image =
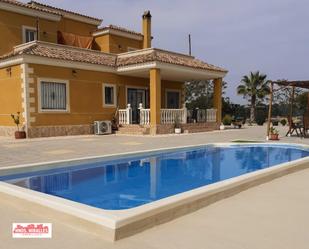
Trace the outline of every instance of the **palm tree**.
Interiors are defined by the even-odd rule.
[[[267,75],[262,74],[261,75],[259,71],[255,72],[250,72],[250,75],[246,75],[242,77],[241,83],[237,88],[237,94],[241,95],[245,98],[249,100],[250,104],[250,123],[251,123],[256,120],[255,119],[255,112],[256,108],[257,100],[261,100],[262,101],[265,97],[267,95],[270,93],[270,89],[268,85],[268,81],[266,80],[267,76]]]

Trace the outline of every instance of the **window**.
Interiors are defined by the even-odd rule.
[[[115,85],[111,84],[103,84],[103,106],[106,107],[115,107],[116,105],[116,89]]]
[[[43,111],[68,111],[68,82],[64,81],[64,82],[56,80],[55,81],[51,80],[41,80],[39,85],[40,89],[39,88],[40,98],[40,110]]]
[[[166,91],[166,108],[171,109],[179,109],[180,107],[180,91],[176,90],[170,90]]]
[[[31,42],[32,41],[37,40],[37,33],[36,28],[32,27],[23,26],[23,43]]]

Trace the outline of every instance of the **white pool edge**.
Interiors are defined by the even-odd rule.
[[[113,241],[131,235],[154,225],[179,217],[179,213],[185,214],[207,205],[207,198],[211,199],[210,204],[214,202],[230,196],[233,191],[237,193],[248,188],[249,185],[255,186],[283,175],[309,167],[309,157],[304,158],[281,164],[260,170],[208,185],[162,199],[140,206],[134,208],[123,210],[105,210],[72,201],[16,186],[5,182],[0,182],[0,194],[20,199],[27,202],[28,206],[42,210],[45,206],[50,212],[55,211],[55,217],[59,214],[70,216],[70,221],[76,217],[76,225],[81,224],[91,230],[91,227],[102,228],[102,235],[107,239]],[[137,156],[141,154],[159,152],[157,153],[182,149],[192,149],[212,145],[221,147],[235,145],[235,143],[218,143],[216,144],[206,144],[182,147],[176,147],[151,151],[141,151],[133,153],[124,153],[99,157],[94,157],[53,162],[50,162],[45,165],[39,164],[32,164],[22,165],[19,167],[5,168],[4,172],[13,174],[21,170],[36,168],[38,171],[38,166],[50,168],[59,164],[63,166],[63,162],[75,163],[79,160],[83,161],[91,159],[110,160],[114,157],[129,156]],[[308,149],[309,146],[294,144],[270,143],[247,143],[245,144],[236,144],[243,146],[258,145],[293,146]],[[153,222],[156,224],[147,224]],[[0,169],[1,173],[3,169]]]

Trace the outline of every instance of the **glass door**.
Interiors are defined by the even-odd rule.
[[[130,104],[131,104],[132,112],[132,123],[134,124],[138,124],[139,122],[139,104],[142,103],[143,107],[146,108],[147,108],[146,101],[146,91],[145,89],[129,88],[127,90],[127,103]]]

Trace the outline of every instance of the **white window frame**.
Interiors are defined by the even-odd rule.
[[[167,98],[168,92],[175,92],[179,93],[179,105],[178,103],[180,110],[182,107],[181,103],[182,91],[179,89],[165,89],[165,108],[167,108]]]
[[[102,86],[102,95],[103,103],[103,107],[108,108],[115,108],[117,105],[117,89],[116,84],[107,83],[103,83]],[[107,87],[112,87],[114,89],[113,91],[114,97],[113,95],[114,99],[114,103],[112,104],[106,104],[105,99],[105,88]]]
[[[126,85],[125,90],[125,95],[126,101],[125,99],[126,107],[129,103],[128,102],[128,89],[138,89],[145,90],[145,91],[149,90],[149,87],[143,86],[130,85]],[[147,102],[146,98],[146,94],[145,97],[145,103]],[[145,106],[144,107],[145,109]]]
[[[26,43],[26,30],[29,30],[37,32],[37,28],[36,27],[28,26],[23,25],[22,28],[22,42],[25,43]],[[38,37],[36,37],[35,39],[36,41]]]
[[[67,80],[62,79],[46,78],[39,78],[37,79],[38,95],[38,109],[39,113],[69,113],[70,111],[70,98],[69,85],[69,81]],[[42,82],[48,82],[65,84],[66,88],[66,108],[65,110],[61,109],[42,109],[42,105],[41,86]]]

